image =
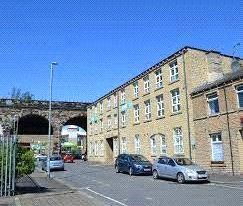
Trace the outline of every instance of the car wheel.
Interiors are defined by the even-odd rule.
[[[154,179],[158,179],[159,177],[157,170],[153,170],[153,177]]]
[[[185,178],[183,174],[183,172],[182,174],[181,172],[177,174],[177,182],[181,184],[183,184],[185,182]]]
[[[116,173],[120,173],[120,171],[118,165],[114,168],[116,169]]]
[[[131,166],[129,169],[129,175],[132,176],[133,174],[133,170]]]

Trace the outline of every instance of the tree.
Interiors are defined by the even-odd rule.
[[[21,89],[14,87],[13,89],[12,87],[11,98],[11,99],[18,100],[25,102],[30,102],[34,97],[35,96],[28,91],[23,93],[22,94]]]

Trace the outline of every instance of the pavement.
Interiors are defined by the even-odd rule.
[[[0,198],[0,206],[33,206],[31,205],[40,206],[53,206],[51,205],[60,206],[64,205],[67,206],[69,205],[74,206],[98,206],[102,205],[97,200],[78,189],[65,184],[61,181],[55,178],[48,179],[46,173],[38,169],[34,173],[29,176],[24,177],[18,180],[17,185],[17,189],[15,197]],[[210,183],[213,184],[222,185],[230,187],[239,186],[237,187],[242,187],[243,183],[243,179],[242,176],[231,176],[227,175],[211,174],[210,177]]]

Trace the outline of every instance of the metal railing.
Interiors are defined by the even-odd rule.
[[[0,138],[0,197],[9,196],[14,195],[15,189],[15,178],[16,152],[16,136],[9,136],[11,135],[5,136],[1,135]]]

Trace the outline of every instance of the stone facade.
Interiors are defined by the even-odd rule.
[[[229,78],[228,80],[213,84],[213,87],[205,88],[193,93],[192,95],[194,123],[196,141],[195,146],[196,148],[195,153],[195,157],[198,163],[214,173],[227,173],[239,175],[243,173],[243,137],[242,139],[243,115],[242,106],[239,99],[237,89],[241,85],[243,85],[243,67],[241,72],[240,70],[237,75],[234,75],[236,79]],[[216,94],[214,101],[218,102],[219,109],[212,113],[209,104],[209,98],[211,94]],[[221,136],[221,141],[217,141],[217,149],[215,146],[213,139],[215,134]],[[216,161],[214,160],[214,156],[216,156]]]
[[[183,155],[190,158],[195,159],[195,149],[194,145],[195,139],[195,135],[193,117],[192,101],[190,95],[194,88],[206,82],[214,81],[217,77],[216,73],[224,74],[230,72],[230,68],[232,57],[215,52],[202,50],[189,47],[185,47],[122,85],[114,90],[103,96],[88,107],[88,147],[89,151],[88,156],[89,160],[109,163],[113,163],[116,156],[120,153],[126,152],[131,153],[141,153],[151,160],[163,154],[171,155]],[[162,115],[158,115],[158,101],[162,94],[163,110]],[[135,116],[137,104],[139,107],[139,121],[135,121]],[[147,84],[149,78],[149,92],[145,92]],[[135,96],[134,88],[138,88],[138,96]],[[159,76],[160,69],[162,73],[162,80]],[[147,114],[150,118],[146,119],[146,111],[151,114]],[[123,90],[125,93],[125,101],[123,101]],[[150,108],[146,107],[150,102]],[[123,112],[125,115],[125,123]]]
[[[35,120],[42,119],[48,126],[49,105],[49,101],[43,101],[35,100],[28,102],[22,102],[17,100],[7,99],[0,99],[0,125],[3,130],[9,129],[10,131],[16,129],[17,125],[26,118],[34,116]],[[51,133],[52,144],[59,142],[60,132],[61,127],[76,118],[80,120],[80,122],[76,121],[76,124],[86,130],[87,124],[87,109],[88,103],[68,102],[63,102],[53,101],[52,104],[51,122],[52,134]],[[48,137],[48,128],[46,128],[46,134],[24,134],[18,135],[20,143],[28,145],[31,143],[36,143],[38,142],[43,143],[47,143]]]

